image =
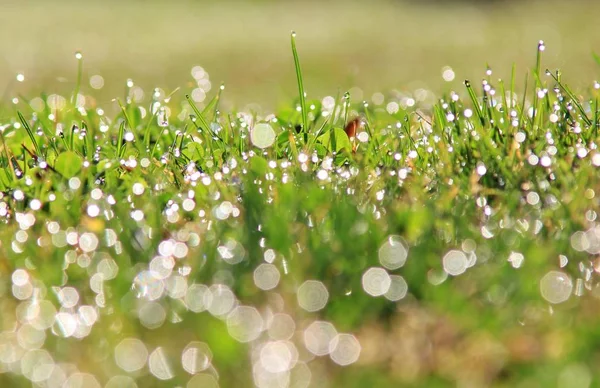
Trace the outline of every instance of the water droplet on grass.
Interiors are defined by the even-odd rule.
[[[382,266],[390,270],[394,270],[402,267],[406,262],[409,250],[408,245],[404,239],[400,236],[392,235],[387,238],[385,243],[379,248],[379,260]]]
[[[330,357],[337,365],[346,366],[355,363],[359,358],[361,350],[361,346],[356,337],[350,334],[339,334],[330,342],[329,347]]]
[[[570,276],[563,272],[554,270],[549,272],[540,280],[540,291],[543,298],[550,303],[557,304],[567,301],[571,295],[573,290],[573,284]]]
[[[227,316],[227,328],[231,337],[238,341],[243,343],[250,342],[258,338],[263,329],[263,321],[261,315],[256,308],[248,306],[238,306]]]
[[[160,303],[154,302],[147,302],[140,307],[138,311],[138,316],[142,325],[149,329],[156,329],[162,326],[165,321],[166,317],[166,312]]]
[[[236,299],[233,293],[230,288],[225,285],[221,284],[216,284],[209,287],[212,297],[212,301],[208,309],[211,314],[217,317],[223,317],[227,315],[233,308],[236,303]]]
[[[466,255],[461,251],[455,250],[451,250],[442,258],[444,271],[448,274],[453,276],[457,276],[465,272],[467,268],[468,264],[468,259]]]
[[[274,143],[276,135],[273,129],[270,124],[266,123],[260,123],[255,125],[250,134],[252,144],[257,147],[263,149],[270,147]]]
[[[297,358],[297,351],[292,343],[287,341],[270,341],[265,344],[260,351],[260,365],[267,371],[273,374],[278,374],[286,372],[293,367],[293,365]]]
[[[540,51],[544,51],[546,47],[543,40],[540,40],[538,43],[538,50]]]
[[[128,372],[133,372],[142,369],[147,362],[148,354],[147,349],[143,342],[134,338],[123,339],[115,348],[114,355],[116,364],[122,369]]]
[[[268,330],[269,337],[274,340],[287,340],[291,338],[294,334],[296,326],[293,318],[289,315],[282,313],[276,313],[271,319],[270,324]]]
[[[278,284],[280,279],[280,275],[279,271],[275,265],[265,263],[260,265],[255,269],[253,277],[255,285],[259,288],[263,290],[269,290],[275,288]]]
[[[164,350],[160,347],[158,347],[150,354],[148,362],[149,369],[153,376],[160,380],[166,380],[173,379],[174,375],[170,366],[166,355]]]
[[[203,342],[191,342],[186,347],[182,353],[182,357],[181,360],[184,370],[191,374],[196,374],[209,368],[211,364],[213,355],[209,346]]]
[[[391,284],[391,280],[390,276],[385,269],[376,267],[372,267],[365,271],[362,277],[362,287],[366,293],[372,296],[381,296],[385,294],[390,288]]]
[[[391,284],[389,289],[384,295],[385,298],[391,301],[398,301],[404,298],[408,291],[408,285],[402,276],[398,275],[390,275]]]
[[[304,337],[304,343],[307,349],[316,356],[323,356],[329,354],[331,341],[338,335],[337,331],[331,323],[324,321],[315,321],[305,329],[303,339]]]
[[[329,293],[323,282],[312,280],[307,280],[298,288],[297,295],[298,303],[305,311],[314,312],[323,309],[327,303],[329,298]]]
[[[455,77],[455,74],[452,68],[448,66],[447,66],[442,69],[442,79],[443,77],[444,81],[449,82],[453,81]]]

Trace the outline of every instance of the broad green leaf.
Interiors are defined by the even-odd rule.
[[[82,166],[82,159],[79,155],[71,151],[67,151],[60,154],[56,159],[54,168],[61,174],[66,178],[70,178],[74,176],[81,170]]]
[[[353,149],[350,141],[347,135],[343,129],[337,127],[332,130],[325,133],[318,138],[322,145],[330,151],[335,151],[337,152],[344,148],[349,151]]]

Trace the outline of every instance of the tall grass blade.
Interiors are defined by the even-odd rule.
[[[569,98],[576,107],[585,123],[590,127],[593,123],[587,115],[583,107],[580,102],[574,94],[567,85],[563,84],[560,80],[559,76],[557,74],[556,76],[547,70],[547,73],[549,73],[563,91]]]
[[[121,158],[124,152],[124,137],[125,123],[126,122],[122,121],[119,128],[117,143],[117,148],[116,153],[119,158]]]
[[[42,156],[42,153],[40,148],[36,140],[33,132],[29,124],[22,114],[18,111],[17,113],[20,121],[23,126],[27,132],[28,135],[34,147],[36,153],[38,157]]]
[[[72,97],[71,98],[71,104],[75,109],[77,104],[77,100],[80,90],[82,81],[83,73],[83,58],[81,53],[77,51],[76,56],[77,61],[78,59],[78,69],[76,82]]]
[[[206,119],[204,115],[196,106],[194,102],[189,95],[186,95],[185,97],[194,112],[196,116],[198,121],[200,121],[200,127],[203,129],[212,136],[217,138],[218,139],[222,142],[223,142],[219,135],[214,132],[210,126],[209,122]]]
[[[468,93],[480,122],[482,126],[485,125],[485,120],[483,112],[479,103],[476,95],[473,89],[469,80],[465,80],[464,83],[467,89]]]
[[[307,112],[305,91],[303,82],[303,78],[301,70],[299,58],[296,45],[296,33],[292,30],[291,37],[291,44],[294,61],[296,75],[300,102],[301,107],[302,121],[302,129],[306,134],[308,131],[308,116]]]

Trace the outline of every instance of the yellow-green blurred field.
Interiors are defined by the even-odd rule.
[[[578,88],[589,86],[600,69],[590,54],[600,45],[595,18],[600,10],[600,3],[578,1],[423,2],[381,1],[259,1],[255,2],[159,1],[81,1],[3,1],[0,7],[0,88],[8,98],[26,91],[67,93],[72,90],[76,76],[75,50],[84,52],[86,79],[97,73],[104,77],[105,85],[100,95],[109,99],[122,95],[127,77],[146,89],[157,86],[169,90],[191,83],[190,69],[197,64],[205,68],[214,84],[227,83],[227,100],[239,108],[254,102],[271,108],[295,93],[296,89],[289,43],[289,31],[296,29],[308,94],[321,96],[360,86],[367,100],[375,91],[408,90],[423,87],[436,91],[458,88],[464,78],[481,78],[487,62],[495,71],[494,76],[509,78],[512,63],[516,64],[521,83],[525,69],[533,65],[537,40],[544,39],[547,45],[544,62],[548,67],[559,67],[568,72],[567,82]],[[450,65],[457,75],[450,85],[444,85],[440,69]],[[21,71],[27,76],[24,84],[14,84],[14,77]]]

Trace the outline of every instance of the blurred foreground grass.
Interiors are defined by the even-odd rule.
[[[600,37],[596,32],[595,16],[600,12],[600,3],[579,1],[526,1],[481,3],[473,2],[333,1],[245,2],[171,1],[85,2],[61,0],[23,2],[9,0],[2,2],[0,16],[0,91],[7,90],[5,97],[12,97],[22,92],[69,93],[76,81],[72,58],[76,50],[84,52],[86,63],[86,79],[95,74],[103,75],[106,85],[96,96],[109,100],[122,93],[126,79],[131,78],[145,89],[157,87],[169,90],[191,83],[190,70],[195,64],[205,67],[215,85],[225,82],[229,87],[226,100],[240,109],[251,103],[273,108],[295,91],[290,69],[291,61],[285,36],[293,29],[302,35],[303,66],[309,94],[317,96],[359,87],[365,100],[377,91],[430,89],[437,93],[447,88],[441,77],[442,67],[449,66],[455,70],[456,80],[449,86],[456,87],[463,79],[478,77],[487,62],[501,72],[496,75],[508,78],[512,64],[523,74],[532,62],[531,47],[542,38],[550,48],[546,60],[550,68],[560,67],[569,74],[569,82],[575,86],[588,85],[599,73],[590,51],[600,45]],[[12,81],[17,73],[24,73],[28,80],[16,86]]]

